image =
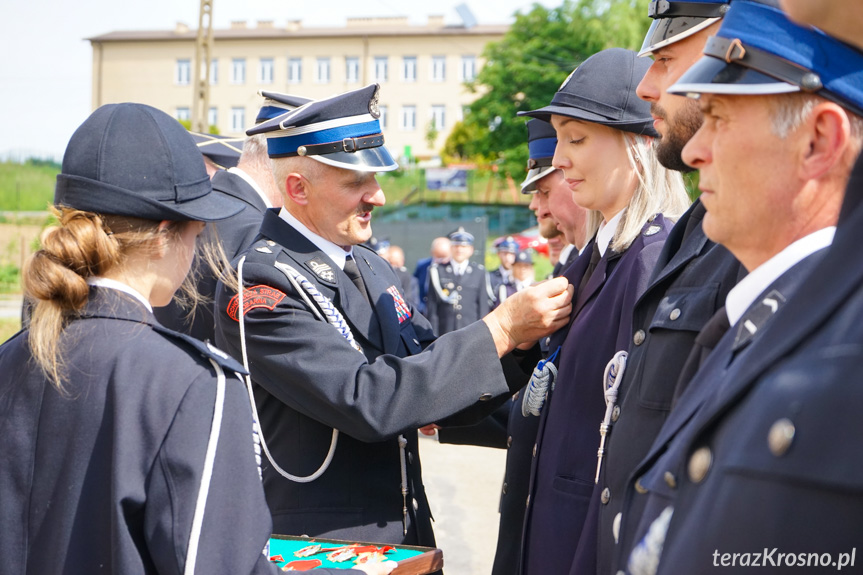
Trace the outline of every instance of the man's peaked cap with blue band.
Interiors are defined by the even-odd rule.
[[[191,220],[212,221],[227,218],[243,209],[242,204],[222,195],[213,193],[201,154],[192,137],[176,120],[158,109],[143,104],[123,103],[105,105],[94,111],[72,136],[65,152],[55,191],[55,204],[97,213],[136,217],[155,221],[168,220],[180,221]]]
[[[538,119],[532,119],[527,122],[529,156],[527,177],[521,185],[521,191],[525,194],[531,194],[536,192],[536,183],[541,179],[555,170],[552,166],[552,160],[557,142],[556,133],[552,125],[546,121]]]
[[[496,252],[504,252],[517,253],[519,249],[518,243],[514,239],[512,236],[508,236],[498,242],[495,246]]]
[[[473,235],[465,230],[463,227],[459,227],[458,229],[447,235],[450,240],[452,245],[467,245],[472,246],[475,239]]]
[[[397,164],[385,146],[379,119],[378,96],[379,84],[372,85],[324,99],[311,101],[282,115],[262,123],[247,131],[247,135],[266,134],[269,157],[274,158],[304,156],[332,166],[356,171],[371,172],[390,171],[398,168]]]
[[[720,20],[728,10],[730,0],[651,0],[648,9],[648,16],[654,20],[647,33],[638,55],[643,56],[649,55],[659,49],[693,35]]]
[[[703,93],[744,95],[777,94],[802,91],[818,95],[834,102],[859,115],[863,115],[863,53],[815,28],[801,26],[791,22],[781,10],[773,6],[749,0],[734,0],[717,35],[709,39],[704,50],[705,55],[688,70],[668,91],[675,94],[694,95]]]
[[[260,91],[259,93],[264,99],[255,121],[256,125],[275,118],[306,104],[310,102],[311,99],[290,94],[268,91]]]

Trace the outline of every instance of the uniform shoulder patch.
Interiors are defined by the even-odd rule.
[[[260,285],[244,289],[243,295],[244,299],[243,304],[243,315],[245,315],[251,310],[257,308],[265,308],[271,310],[285,298],[286,294],[279,290],[265,285]],[[239,322],[239,293],[231,298],[228,304],[226,312],[229,318]]]

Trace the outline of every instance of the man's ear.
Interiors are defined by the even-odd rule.
[[[286,176],[285,183],[286,199],[300,205],[306,205],[308,202],[309,182],[305,177],[298,173],[292,172]]]
[[[846,112],[837,104],[830,102],[823,102],[814,107],[806,124],[808,141],[808,149],[804,151],[803,160],[799,166],[804,179],[817,179],[822,177],[840,164],[850,144],[850,122]]]

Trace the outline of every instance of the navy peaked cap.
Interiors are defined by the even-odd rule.
[[[512,236],[508,236],[501,240],[497,243],[495,247],[497,252],[507,252],[514,253],[518,252],[518,244]]]
[[[473,245],[475,237],[460,226],[458,229],[452,232],[448,236],[452,245]]]
[[[193,220],[212,221],[226,218],[239,212],[244,206],[226,197],[213,193],[201,154],[192,137],[175,119],[155,108],[140,103],[107,104],[99,108],[75,131],[66,149],[55,190],[55,204],[98,213],[137,217],[152,220]]]
[[[533,265],[533,260],[532,251],[528,249],[529,250],[524,250],[520,251],[516,254],[516,258],[515,263],[526,264]]]
[[[521,185],[521,193],[530,194],[536,192],[536,183],[541,179],[556,169],[552,165],[552,160],[557,142],[556,132],[553,127],[548,121],[539,119],[531,119],[527,122],[529,157],[527,166],[528,172],[525,180]]]
[[[295,95],[269,91],[260,91],[259,93],[264,99],[264,100],[254,123],[259,124],[285,114],[311,101],[311,99]]]
[[[721,19],[728,10],[730,0],[651,0],[648,9],[648,15],[654,19],[646,35],[638,56],[650,55],[654,51],[690,36],[708,27]]]
[[[189,131],[201,154],[207,157],[219,167],[223,169],[233,167],[237,165],[241,156],[244,138],[238,137],[231,137],[212,134],[208,134]]]

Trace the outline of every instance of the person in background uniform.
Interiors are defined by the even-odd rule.
[[[863,142],[863,54],[816,29],[793,24],[775,5],[735,0],[716,35],[706,42],[704,56],[669,89],[670,93],[698,95],[705,122],[683,150],[683,160],[700,170],[705,234],[733,252],[750,273],[729,294],[725,304],[730,327],[679,399],[646,457],[635,471],[625,500],[646,499],[641,517],[622,511],[621,544],[631,573],[696,573],[731,564],[734,550],[736,567],[776,566],[775,572],[801,566],[824,570],[823,556],[847,568],[863,524],[863,485],[855,473],[857,437],[850,431],[863,403],[857,383],[860,342],[860,272],[848,250],[829,248],[846,185]]]
[[[236,166],[217,171],[211,178],[214,193],[242,202],[245,208],[237,214],[218,223],[206,232],[210,243],[219,243],[229,262],[255,240],[265,209],[282,206],[281,196],[273,179],[266,147],[266,139],[262,136],[248,137],[242,145],[242,153]],[[196,291],[201,297],[202,305],[193,307],[194,313],[189,313],[190,304],[181,295],[166,306],[154,308],[154,315],[164,326],[190,335],[202,341],[215,341],[213,300],[217,279],[216,275],[202,263],[194,273],[197,277]],[[256,119],[257,125],[311,101],[305,98],[274,92],[260,92],[264,99]]]
[[[497,307],[505,298],[508,292],[508,286],[513,283],[512,270],[518,248],[518,244],[511,236],[507,236],[495,245],[496,252],[500,261],[500,266],[488,274],[492,295],[492,308]]]
[[[390,264],[401,282],[407,301],[413,308],[417,308],[419,301],[419,294],[418,281],[405,266],[405,256],[404,251],[399,245],[390,245],[384,257]]]
[[[262,552],[272,531],[255,456],[256,443],[246,391],[238,376],[244,368],[218,350],[161,326],[152,315],[153,306],[167,304],[188,272],[203,223],[234,215],[243,205],[213,193],[201,156],[189,134],[169,115],[142,104],[108,104],[97,109],[71,137],[57,181],[54,211],[60,222],[28,264],[24,276],[25,288],[36,303],[30,327],[0,346],[0,433],[4,439],[0,457],[0,573],[142,573],[277,573]],[[393,567],[367,572],[388,573]]]
[[[474,236],[461,228],[449,234],[452,252],[450,261],[445,264],[433,263],[429,269],[429,282],[427,307],[429,320],[436,334],[441,335],[460,329],[475,322],[486,315],[490,308],[489,300],[490,296],[489,281],[484,265],[472,263],[469,259],[473,254]]]
[[[519,343],[525,347],[566,320],[569,310],[567,282],[561,279],[525,290],[486,317],[463,329],[437,338],[427,320],[409,308],[392,267],[371,250],[360,245],[372,236],[371,215],[386,202],[374,174],[398,168],[384,144],[379,122],[378,85],[372,85],[312,103],[251,129],[248,135],[265,134],[276,180],[285,199],[283,209],[266,212],[258,238],[235,263],[243,290],[238,293],[221,283],[217,291],[217,342],[249,366],[263,442],[269,449],[263,468],[264,486],[276,533],[378,542],[434,545],[430,511],[422,482],[416,428],[466,410],[477,410],[477,418],[494,406],[493,398],[508,395],[525,383],[524,365],[534,360],[530,353],[509,354]]]
[[[643,291],[673,222],[689,205],[680,173],[668,171],[658,163],[652,144],[654,133],[648,104],[637,98],[635,88],[650,65],[631,51],[617,48],[602,51],[585,60],[565,81],[548,107],[520,114],[551,121],[557,137],[552,166],[561,171],[576,203],[589,210],[587,228],[592,239],[584,253],[563,273],[577,289],[570,325],[550,337],[549,352],[557,370],[553,385],[547,378],[534,378],[522,401],[540,421],[532,467],[522,555],[522,571],[527,575],[543,573],[568,573],[581,552],[592,556],[595,571],[595,537],[589,551],[578,547],[595,483],[599,429],[606,407],[603,395],[606,367],[630,345],[632,307]]]
[[[419,289],[420,301],[419,311],[428,318],[427,304],[429,283],[428,282],[428,272],[430,267],[433,263],[442,264],[449,262],[451,255],[451,246],[449,238],[445,237],[438,237],[433,240],[430,247],[430,257],[422,259],[418,261],[413,275],[416,277]]]
[[[508,297],[532,285],[535,281],[535,275],[532,249],[519,251],[513,265],[513,276],[514,280],[512,289],[507,295]]]
[[[585,532],[598,536],[598,573],[612,575],[618,571],[614,559],[618,550],[616,542],[625,489],[630,474],[647,452],[671,409],[674,395],[687,382],[678,382],[698,334],[708,321],[724,303],[729,291],[746,271],[726,248],[708,240],[701,226],[706,210],[698,198],[672,229],[652,273],[647,290],[637,301],[633,313],[632,342],[611,416],[602,471],[592,503],[599,513],[588,515],[593,525],[585,524]],[[699,58],[707,38],[718,30],[720,18],[728,7],[728,0],[698,3],[670,1],[662,9],[656,1],[650,5],[650,14],[655,20],[647,34],[640,55],[653,55],[653,61],[637,89],[638,96],[650,103],[655,126],[660,135],[657,145],[657,158],[667,168],[680,171],[692,170],[680,159],[682,149],[702,123],[701,113],[695,100],[666,93],[666,89]],[[629,513],[639,513],[631,507]]]

